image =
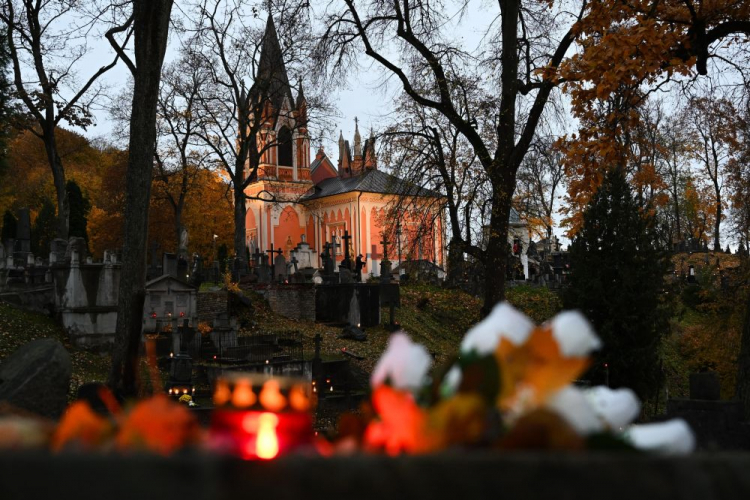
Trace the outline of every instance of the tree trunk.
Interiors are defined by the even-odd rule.
[[[46,153],[53,175],[53,180],[56,192],[57,210],[57,217],[56,232],[57,238],[67,240],[69,236],[69,221],[70,209],[66,186],[66,180],[64,168],[56,147],[56,140],[53,126],[51,130],[45,130],[43,139]]]
[[[738,358],[738,370],[736,384],[736,398],[743,403],[743,409],[745,420],[750,419],[750,290],[746,299],[746,306],[744,322],[742,331],[740,352]]]
[[[241,265],[246,261],[246,245],[245,241],[246,225],[246,214],[245,197],[243,189],[241,187],[243,183],[240,182],[239,184],[235,184],[234,195],[234,217],[235,221],[234,246],[235,257],[241,261]]]
[[[460,282],[462,278],[462,274],[464,270],[464,254],[459,233],[459,239],[454,235],[448,245],[448,258],[447,275],[446,279],[449,284],[454,285]]]
[[[486,317],[491,311],[494,305],[505,299],[505,288],[508,253],[508,226],[512,194],[512,190],[504,189],[500,184],[496,184],[496,189],[493,195],[493,204],[487,245],[483,260],[485,279],[484,301],[481,311],[481,316]]]
[[[118,300],[118,314],[109,385],[125,396],[136,396],[139,354],[145,286],[149,206],[156,132],[155,126],[156,112],[162,65],[167,43],[172,0],[133,0],[134,49],[135,57],[133,102],[130,126],[129,154],[126,178],[126,196],[123,255]]]
[[[717,252],[721,251],[720,242],[720,227],[722,212],[720,198],[718,202],[717,201],[716,218],[714,232],[714,251]]]

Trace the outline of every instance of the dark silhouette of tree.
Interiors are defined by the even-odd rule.
[[[87,197],[85,197],[77,183],[73,180],[69,180],[66,185],[66,189],[69,202],[70,211],[69,218],[69,236],[74,237],[83,237],[88,244],[87,223],[87,218],[91,208],[91,204]]]
[[[44,257],[50,250],[50,243],[56,236],[56,223],[55,204],[48,198],[44,198],[42,205],[32,227],[31,236],[31,250],[35,255]]]
[[[17,221],[16,217],[12,214],[10,210],[6,210],[3,216],[3,222],[2,231],[0,234],[0,242],[4,243],[10,239],[14,239],[16,235],[17,227]]]
[[[143,308],[145,289],[149,208],[153,172],[156,137],[156,118],[162,67],[167,44],[173,0],[134,0],[122,8],[132,10],[123,13],[128,19],[123,25],[112,28],[107,34],[107,38],[130,70],[134,83],[130,124],[128,165],[126,175],[122,269],[118,294],[118,312],[111,368],[108,385],[124,395],[136,395]],[[123,41],[116,37],[126,32],[124,40],[133,39],[133,60],[125,51]]]
[[[598,383],[604,383],[604,363],[608,364],[610,385],[631,387],[643,398],[649,397],[657,386],[660,338],[667,332],[667,311],[662,299],[663,278],[667,268],[666,253],[660,248],[653,218],[640,211],[621,168],[614,168],[606,172],[603,182],[585,211],[583,225],[571,245],[571,283],[563,298],[566,308],[580,309],[591,322],[603,341],[604,346],[589,374]]]

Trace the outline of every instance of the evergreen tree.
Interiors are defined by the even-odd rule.
[[[658,388],[659,353],[660,339],[667,331],[667,309],[662,299],[663,281],[668,262],[666,253],[660,247],[654,219],[640,212],[621,168],[615,168],[606,173],[603,183],[584,212],[584,224],[571,246],[571,283],[564,297],[566,307],[579,309],[587,316],[602,339],[604,346],[589,374],[595,383],[604,383],[606,369],[610,385],[630,387],[644,399],[653,396]]]
[[[56,214],[55,203],[48,198],[45,198],[41,208],[34,222],[31,235],[31,250],[35,255],[44,256],[48,254],[50,250],[50,243],[56,236]]]
[[[0,242],[4,243],[10,239],[15,239],[16,235],[17,227],[17,220],[10,210],[6,210],[3,216],[3,222],[2,231],[0,234]]]
[[[77,183],[73,179],[66,182],[66,189],[70,207],[69,222],[69,237],[83,237],[88,244],[87,225],[87,218],[91,208],[90,202],[83,194]]]

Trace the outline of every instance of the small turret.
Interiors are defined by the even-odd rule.
[[[355,116],[355,123],[354,146],[354,155],[355,159],[362,156],[361,138],[359,133],[358,126],[358,120]]]

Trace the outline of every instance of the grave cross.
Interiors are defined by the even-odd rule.
[[[273,279],[275,275],[275,262],[274,253],[278,253],[276,254],[280,255],[283,253],[281,249],[274,250],[274,246],[272,242],[270,250],[266,250],[266,253],[269,253],[270,257],[271,278]]]
[[[294,270],[295,275],[298,271],[298,264],[300,262],[296,259],[296,255],[294,254],[292,254],[292,258],[291,258],[290,262],[294,269]]]
[[[253,254],[252,253],[253,261],[256,265],[260,264],[260,258],[262,254],[259,249],[257,246]]]
[[[350,256],[349,251],[349,240],[353,239],[345,229],[344,234],[341,238],[344,242],[344,256],[345,260],[349,260]]]
[[[332,256],[334,263],[336,260],[336,247],[340,248],[341,244],[336,241],[336,235],[332,235],[332,241],[330,245],[330,249],[332,250]]]
[[[380,242],[383,246],[383,260],[388,260],[387,251],[389,242],[386,236],[383,232],[383,240]]]

